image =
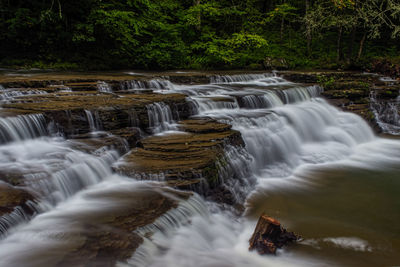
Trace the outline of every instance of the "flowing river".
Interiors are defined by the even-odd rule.
[[[366,122],[359,116],[341,111],[319,96],[323,88],[316,86],[304,86],[289,82],[272,74],[214,76],[208,85],[180,85],[165,81],[152,81],[145,85],[135,83],[132,89],[153,89],[165,94],[177,92],[186,94],[196,107],[196,117],[209,117],[228,124],[241,133],[246,145],[246,159],[250,170],[245,178],[256,183],[246,188],[245,213],[239,217],[233,212],[197,195],[179,201],[179,205],[162,216],[149,226],[154,233],[151,237],[143,234],[150,229],[139,229],[138,234],[143,236],[144,242],[126,262],[119,262],[118,266],[379,266],[400,265],[400,138],[387,139],[376,136]],[[92,231],[101,231],[101,222],[135,204],[127,195],[136,194],[146,196],[156,191],[166,194],[157,182],[139,181],[112,172],[112,165],[117,164],[121,153],[113,150],[101,150],[94,154],[78,149],[75,142],[61,137],[44,126],[40,116],[30,115],[26,117],[0,118],[0,165],[3,173],[12,173],[15,169],[24,170],[26,182],[40,199],[39,203],[31,203],[38,214],[31,219],[21,210],[1,219],[0,225],[4,230],[0,245],[0,266],[56,266],[66,254],[84,242],[81,233],[88,230],[83,226],[89,224],[94,225]],[[286,228],[301,235],[303,240],[296,245],[278,252],[278,256],[261,256],[248,250],[248,242],[259,216],[263,211],[281,221]],[[159,103],[148,108],[150,117],[155,129],[154,134],[167,135],[177,131],[169,109]],[[232,153],[231,164],[239,173],[244,165]],[[96,122],[91,118],[90,130],[97,134]],[[102,83],[101,90],[109,92],[109,88]],[[8,98],[13,98],[12,90],[7,89]],[[158,119],[163,123],[155,124]]]

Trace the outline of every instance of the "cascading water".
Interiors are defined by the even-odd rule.
[[[171,109],[167,104],[161,102],[159,103],[155,103],[147,105],[147,109],[149,121],[149,127],[152,129],[153,133],[160,133],[164,131],[171,130],[175,130],[177,129],[173,116]]]
[[[15,117],[0,118],[0,144],[1,144],[13,141],[19,141],[27,139],[31,139],[36,137],[43,136],[47,134],[46,123],[45,117],[41,114],[33,114],[29,115],[19,115]]]
[[[92,112],[88,110],[84,110],[86,115],[89,126],[89,128],[92,132],[96,131],[101,130],[101,122],[99,118],[99,116],[97,112],[92,113]]]
[[[375,92],[371,92],[370,99],[371,103],[370,105],[378,124],[383,131],[383,132],[395,135],[400,135],[400,91],[398,96],[395,101],[388,101],[378,100]]]
[[[164,79],[151,79],[153,80],[145,81],[136,80],[126,81],[122,82],[120,86],[122,91],[123,90],[128,90],[126,91],[133,90],[144,90],[148,89],[155,90],[166,90],[173,89],[175,85],[168,80]]]
[[[285,81],[283,79],[278,77],[272,73],[263,73],[261,74],[247,74],[227,75],[217,75],[210,77],[210,82],[216,84],[226,83],[243,82],[261,80],[265,78],[268,78],[268,82],[273,83],[281,81]]]
[[[110,85],[107,83],[103,81],[98,81],[97,84],[98,91],[104,93],[112,93],[112,89]]]
[[[315,266],[359,265],[376,266],[383,262],[390,267],[400,260],[398,197],[400,165],[400,145],[398,140],[378,139],[367,124],[358,116],[340,111],[318,97],[322,89],[317,86],[303,87],[271,74],[215,76],[211,84],[191,86],[178,85],[168,86],[169,92],[185,92],[198,108],[198,117],[209,117],[231,124],[234,129],[240,131],[246,144],[246,148],[228,147],[219,167],[221,180],[236,193],[235,198],[240,201],[247,197],[245,216],[238,217],[229,210],[221,210],[221,206],[204,200],[195,194],[185,200],[179,199],[176,206],[147,226],[135,230],[135,234],[144,238],[144,242],[127,262],[118,262],[117,266]],[[79,249],[85,241],[85,235],[109,230],[103,224],[137,204],[134,196],[147,192],[158,192],[176,198],[156,182],[140,182],[112,173],[110,166],[119,157],[111,151],[100,156],[77,151],[63,138],[40,138],[29,140],[46,134],[45,127],[38,127],[45,132],[28,133],[39,126],[19,117],[0,119],[0,129],[4,140],[0,150],[0,168],[9,171],[22,170],[24,184],[36,192],[45,205],[40,214],[29,222],[10,229],[8,235],[0,243],[0,266],[56,266],[71,251]],[[248,251],[248,241],[259,215],[263,210],[280,220],[290,229],[296,231],[306,239],[291,250],[279,252],[278,257],[264,257]],[[169,106],[163,103],[155,103],[147,106],[150,129],[155,133],[176,129],[173,115]],[[93,113],[86,112],[91,131],[98,129]],[[14,126],[22,124],[26,129]],[[227,179],[234,176],[242,179]]]
[[[39,90],[16,90],[12,88],[8,89],[0,89],[0,102],[4,102],[9,101],[17,97],[34,95],[47,94],[47,92]]]
[[[303,169],[307,167],[317,169],[326,166],[348,166],[344,168],[363,168],[381,170],[388,168],[399,171],[400,155],[400,144],[395,141],[381,141],[375,137],[370,127],[358,116],[338,110],[322,99],[317,98],[322,88],[315,86],[311,87],[287,86],[288,82],[252,80],[250,76],[232,79],[228,78],[218,81],[228,84],[182,87],[176,87],[178,91],[190,94],[199,108],[199,116],[206,116],[231,124],[233,128],[240,131],[246,143],[246,148],[253,158],[252,169],[259,182],[248,201],[249,213],[268,200],[268,195],[272,192],[302,192],[317,182]],[[206,217],[195,215],[190,225],[180,227],[169,235],[157,236],[143,245],[152,252],[147,254],[147,261],[134,262],[133,266],[196,266],[200,261],[205,266],[309,266],[336,265],[337,258],[322,253],[324,260],[310,258],[300,250],[277,258],[261,257],[248,251],[248,241],[255,224],[254,219],[245,217],[238,222],[233,222],[232,215],[219,211]],[[304,243],[306,250],[313,250],[316,241],[320,246],[341,251],[356,251],[369,252],[374,255],[379,255],[378,249],[368,241],[359,237],[334,237],[329,236],[321,239],[307,239]],[[392,154],[394,158],[390,160],[385,156],[379,162],[375,162],[374,152],[366,152],[364,148]],[[273,206],[269,205],[269,212],[280,218],[278,209],[275,215]],[[348,265],[348,259],[344,257],[338,261]],[[235,87],[232,83],[243,83],[242,87]],[[314,224],[310,217],[306,223]],[[277,203],[281,203],[282,199],[278,198]],[[330,228],[324,224],[320,227]],[[361,234],[355,231],[354,236]],[[296,214],[300,219],[303,215]]]

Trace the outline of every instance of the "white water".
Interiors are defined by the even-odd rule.
[[[310,169],[350,166],[366,170],[372,170],[389,168],[397,170],[400,165],[400,143],[396,141],[376,138],[367,124],[358,116],[338,110],[317,96],[321,89],[317,87],[299,87],[271,74],[257,76],[233,76],[216,77],[212,85],[192,86],[172,86],[169,90],[188,93],[198,106],[199,116],[206,116],[232,124],[233,128],[241,132],[246,143],[246,148],[251,156],[251,170],[257,182],[253,195],[291,190],[295,191],[301,187],[313,187],[313,182],[305,178]],[[21,140],[39,136],[24,134],[22,138],[9,140],[18,142],[0,147],[0,163],[7,168],[26,169],[31,175],[26,175],[27,181],[33,181],[31,187],[42,193],[42,198],[50,198],[48,211],[38,216],[28,223],[14,228],[6,238],[0,242],[0,266],[55,266],[69,249],[79,247],[84,224],[107,216],[128,207],[132,201],[128,196],[143,189],[154,190],[154,184],[147,182],[138,182],[113,174],[109,167],[117,156],[111,156],[105,159],[74,150],[63,140],[50,139]],[[248,241],[256,222],[250,217],[239,218],[227,211],[221,211],[220,207],[194,196],[188,201],[181,201],[178,208],[167,213],[153,224],[137,231],[146,240],[127,263],[118,263],[123,266],[324,266],[334,265],[336,263],[284,250],[280,252],[278,257],[263,257],[248,251]],[[320,240],[306,240],[305,247],[320,242],[331,243],[341,249],[369,252],[377,249],[358,236],[325,236]],[[161,102],[148,106],[149,121],[154,133],[174,129],[174,120],[170,108]],[[236,176],[246,178],[247,154],[228,149],[226,153],[230,161],[222,177]],[[239,182],[228,186],[242,188],[236,198],[240,199],[252,188],[250,179],[248,184]],[[40,173],[52,176],[51,182],[42,184],[35,181],[43,178]],[[94,115],[87,113],[89,126],[96,130]],[[3,132],[19,132],[16,128],[5,123]],[[147,232],[156,232],[150,238]]]
[[[252,170],[259,182],[254,193],[267,194],[262,192],[285,190],[289,188],[309,187],[311,183],[303,178],[306,165],[317,168],[331,164],[357,166],[362,168],[377,169],[400,165],[400,144],[395,141],[377,139],[365,121],[351,113],[345,113],[330,105],[322,99],[316,98],[320,89],[296,87],[282,91],[275,87],[276,81],[250,81],[241,90],[240,95],[249,94],[245,107],[240,109],[235,93],[236,89],[231,87],[231,83],[242,82],[247,78],[221,79],[217,82],[229,82],[226,87],[209,85],[186,88],[179,87],[179,91],[188,91],[199,107],[200,116],[208,116],[232,124],[234,129],[240,130],[246,143],[246,147],[253,158]],[[231,214],[219,211],[208,216],[195,216],[190,225],[180,227],[146,242],[140,250],[147,250],[146,261],[140,258],[140,262],[132,261],[130,266],[320,266],[324,265],[329,266],[336,264],[327,260],[314,259],[300,254],[284,251],[280,252],[280,257],[263,257],[248,251],[248,240],[257,222],[247,218],[236,219]],[[345,250],[372,251],[367,242],[356,237],[327,237],[320,242],[331,243]],[[264,92],[261,97],[269,100],[264,102],[254,100],[254,90]],[[287,82],[282,80],[282,86],[286,88]],[[226,105],[221,97],[226,97]]]
[[[400,135],[400,96],[398,96],[396,100],[392,101],[385,101],[377,99],[373,92],[370,97],[371,104],[371,108],[373,111],[378,124],[383,131],[383,132],[395,135]]]
[[[177,126],[174,120],[174,117],[171,110],[170,106],[162,102],[158,103],[156,103],[150,104],[146,106],[148,114],[149,122],[149,126],[151,129],[153,133],[160,133],[164,131],[172,131],[177,130]]]
[[[14,141],[20,141],[46,135],[47,134],[46,123],[44,116],[40,114],[33,114],[31,115],[19,115],[15,117],[0,118],[0,144],[9,142]]]
[[[97,83],[97,87],[99,92],[108,93],[112,93],[112,89],[110,85],[107,83],[103,81],[98,81]]]
[[[146,81],[136,80],[126,81],[121,83],[121,90],[128,90],[126,91],[133,90],[144,90],[149,89],[158,91],[161,90],[166,90],[173,89],[175,85],[168,80],[166,79],[153,79],[151,80]]]
[[[6,102],[11,100],[17,97],[27,96],[34,95],[47,94],[47,92],[39,90],[27,90],[29,89],[23,90],[17,90],[12,88],[6,89],[3,88],[2,90],[0,87],[0,102]]]
[[[33,209],[42,212],[50,209],[56,204],[66,200],[77,192],[91,185],[98,183],[111,175],[111,170],[110,165],[118,159],[119,155],[114,151],[104,150],[93,155],[82,152],[71,148],[71,143],[67,142],[62,138],[38,138],[40,139],[27,140],[0,146],[0,168],[3,173],[8,173],[15,174],[19,177],[21,186],[32,192],[36,197],[38,203],[33,205]],[[10,227],[25,220],[29,217],[17,208],[17,209],[11,217],[14,223],[10,223],[10,216],[0,218],[0,225],[3,225],[2,234]]]
[[[101,127],[101,122],[99,118],[98,112],[96,110],[94,113],[89,110],[84,110],[88,123],[90,131],[94,132],[100,130],[101,130],[102,126]]]

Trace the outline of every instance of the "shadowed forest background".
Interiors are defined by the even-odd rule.
[[[330,68],[355,69],[370,68],[371,62],[390,59],[390,64],[399,63],[400,5],[399,0],[295,0],[291,1],[279,0],[126,0],[119,1],[107,0],[83,0],[79,1],[59,0],[0,0],[0,65],[7,67],[27,67],[73,69],[114,69],[118,68],[163,69],[190,68],[194,69],[275,68]]]

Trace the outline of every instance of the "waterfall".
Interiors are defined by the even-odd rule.
[[[107,83],[103,81],[98,81],[97,84],[98,91],[104,93],[112,93],[112,89],[110,85]]]
[[[217,84],[228,83],[241,82],[245,82],[264,79],[264,78],[268,78],[272,82],[270,83],[274,82],[285,81],[281,78],[277,77],[272,73],[265,73],[261,74],[247,74],[227,75],[219,75],[211,76],[210,79],[210,83]]]
[[[46,120],[43,115],[37,114],[0,118],[0,170],[4,173],[16,174],[17,185],[35,195],[35,201],[26,203],[34,212],[33,217],[18,206],[12,212],[0,218],[0,231],[4,234],[0,242],[0,266],[56,266],[73,252],[77,264],[85,262],[85,242],[92,241],[106,256],[101,259],[107,264],[113,261],[113,252],[106,255],[114,243],[123,243],[128,233],[109,225],[109,222],[129,215],[132,210],[140,215],[140,207],[154,214],[153,206],[169,205],[165,199],[174,201],[158,218],[131,218],[133,223],[142,220],[146,222],[132,233],[145,240],[126,262],[117,262],[116,266],[258,266],[307,266],[336,265],[324,258],[325,254],[351,253],[355,243],[368,247],[368,253],[387,252],[386,247],[393,246],[392,255],[399,251],[395,243],[385,242],[377,245],[356,236],[323,236],[322,225],[343,227],[366,236],[373,232],[372,239],[383,233],[373,225],[373,229],[358,227],[358,221],[354,227],[344,215],[339,219],[325,208],[337,202],[352,215],[363,213],[370,220],[382,206],[368,206],[363,210],[358,197],[362,185],[377,194],[388,186],[387,192],[395,196],[400,158],[398,140],[378,139],[366,122],[359,116],[339,110],[320,97],[323,88],[316,86],[302,86],[286,81],[272,73],[213,76],[209,85],[176,85],[167,80],[133,81],[121,83],[121,90],[154,90],[185,93],[196,108],[195,117],[210,118],[228,124],[241,133],[245,147],[226,145],[217,162],[218,177],[209,182],[218,185],[204,183],[199,195],[191,192],[178,192],[165,186],[165,173],[139,173],[130,178],[113,173],[111,165],[117,162],[120,155],[115,151],[102,148],[85,152],[78,150],[77,140],[72,141],[59,137],[47,137]],[[234,203],[244,204],[249,209],[252,198],[260,198],[258,210],[271,201],[281,203],[279,207],[271,206],[266,211],[279,217],[287,211],[305,215],[296,221],[281,220],[290,227],[309,225],[310,219],[318,223],[320,237],[314,241],[323,247],[313,250],[310,239],[291,250],[278,252],[278,257],[261,256],[248,250],[248,241],[256,223],[252,215],[237,216],[238,207],[213,202],[212,194],[215,187],[227,198],[231,197]],[[157,102],[146,106],[149,129],[154,135],[178,129],[174,121],[179,119],[167,103]],[[399,127],[398,107],[400,100],[384,104],[372,96],[371,103],[380,122]],[[102,129],[98,113],[85,110],[88,125],[92,132]],[[338,185],[346,193],[322,203],[324,191]],[[313,201],[323,208],[321,217],[308,212]],[[384,213],[390,204],[396,212],[397,202],[382,199]],[[130,117],[131,126],[144,125],[133,112]],[[362,182],[355,184],[347,183],[358,171]],[[92,238],[107,232],[113,233],[103,239]],[[388,170],[390,175],[381,177],[377,170]],[[147,202],[155,193],[164,197]],[[371,182],[370,173],[379,176],[379,180]],[[341,246],[326,249],[326,242]],[[296,203],[310,196],[311,202]],[[323,170],[327,172],[327,177],[318,174]],[[371,256],[366,254],[356,255],[362,258]],[[347,196],[349,203],[340,201]],[[136,181],[143,178],[154,181]],[[391,235],[397,232],[384,230]],[[332,178],[336,173],[340,180]],[[381,199],[373,198],[374,204]]]
[[[148,81],[134,80],[121,82],[120,86],[122,91],[123,90],[144,90],[148,89],[153,90],[167,90],[172,89],[174,88],[174,84],[172,84],[169,80],[163,79],[153,79]]]
[[[153,133],[158,133],[169,130],[177,130],[171,109],[170,109],[169,105],[166,104],[162,102],[158,102],[160,103],[156,103],[150,104],[146,106],[148,114],[149,122],[149,126],[151,130],[152,128]]]
[[[46,121],[45,117],[41,114],[30,114],[28,115],[19,115],[15,117],[0,118],[0,144],[1,144],[13,141],[18,141],[35,138],[41,136],[47,135],[46,125]]]
[[[400,135],[400,91],[398,97],[393,101],[386,101],[377,99],[376,93],[372,91],[370,95],[370,106],[374,114],[376,120],[379,126],[385,133],[389,133],[395,135]]]
[[[47,94],[47,92],[39,90],[16,90],[12,88],[8,89],[3,89],[0,89],[0,101],[8,101],[13,99],[17,97],[34,95]]]
[[[95,111],[94,114],[90,111],[88,110],[84,110],[86,115],[86,116],[89,126],[90,131],[94,132],[95,131],[101,130],[101,120],[100,122],[98,111]]]
[[[67,199],[86,187],[96,184],[112,175],[110,166],[119,158],[118,152],[111,150],[96,151],[96,156],[75,150],[69,147],[70,144],[61,138],[43,138],[41,139],[28,140],[21,142],[16,142],[0,146],[0,169],[5,173],[20,173],[20,182],[23,187],[34,193],[37,199],[37,203],[30,203],[31,210],[36,210],[42,212],[51,209],[55,205]],[[31,217],[22,210],[17,208],[14,212],[4,217],[0,217],[0,222],[2,234],[11,226],[15,226],[20,223]]]

